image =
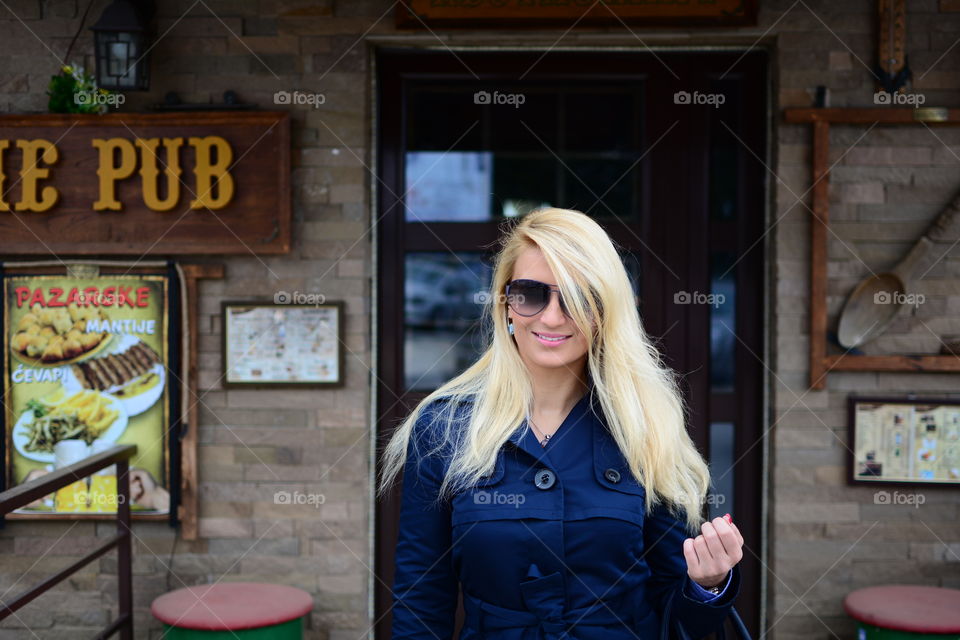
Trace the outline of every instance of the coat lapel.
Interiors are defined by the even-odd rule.
[[[541,446],[531,428],[529,428],[527,420],[525,418],[518,428],[513,432],[509,438],[509,442],[525,452],[536,460],[536,461],[552,467],[546,457],[546,452],[543,446]]]

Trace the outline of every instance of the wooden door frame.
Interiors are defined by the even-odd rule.
[[[467,73],[464,63],[472,69],[487,69],[496,60],[513,60],[542,55],[542,51],[459,51],[456,58],[444,51],[426,52],[415,49],[382,48],[378,52],[375,67],[376,90],[375,105],[377,129],[372,133],[376,151],[375,215],[377,220],[378,282],[386,267],[392,271],[392,287],[380,282],[376,290],[378,346],[375,399],[376,403],[376,465],[388,434],[425,394],[415,392],[399,398],[385,383],[402,390],[403,331],[384,331],[384,327],[403,327],[403,293],[402,266],[404,250],[429,248],[430,232],[422,225],[408,225],[403,218],[401,161],[405,141],[399,126],[405,119],[403,93],[405,77],[423,77],[429,73],[451,77]],[[761,478],[765,447],[752,447],[737,466],[735,480],[738,527],[753,533],[758,544],[756,555],[745,554],[744,567],[758,577],[745,585],[738,600],[738,608],[753,631],[762,627],[763,572],[760,567],[766,533],[763,490],[750,497],[746,473],[752,473],[749,483]],[[394,559],[400,488],[396,487],[375,507],[374,582],[375,637],[388,639]],[[765,352],[763,301],[766,291],[765,243],[761,241],[742,266],[757,277],[750,290],[760,301],[752,306],[755,313],[744,313],[738,297],[737,326],[750,327],[755,344],[737,346],[737,371],[753,370],[749,349],[761,357]],[[763,79],[752,86],[759,102],[753,106],[764,126],[753,128],[752,135],[759,136],[757,147],[766,157],[768,144],[769,60],[764,56],[740,56],[742,49],[730,52],[725,69],[736,63],[741,74],[761,71]],[[691,356],[683,346],[689,336],[709,328],[709,309],[696,309],[664,337],[665,344],[681,344],[671,352],[680,356],[670,364],[688,372]],[[740,173],[740,196],[749,196],[752,216],[763,226],[767,210],[766,175],[761,167]],[[763,425],[766,376],[759,370],[748,380],[755,393],[743,395],[741,410],[752,412],[754,433],[738,433],[737,437],[753,442]],[[667,291],[661,267],[643,250],[644,299],[663,300]],[[709,406],[709,372],[688,374],[685,388],[692,406]],[[591,54],[641,56],[643,49],[632,52],[591,50],[555,52],[538,63],[545,72],[562,57],[590,60]],[[451,228],[460,227],[465,247],[490,246],[497,238],[479,226],[451,222]],[[681,189],[659,192],[659,199],[648,202],[649,210],[666,210],[677,205],[679,193],[687,207],[697,205],[686,200],[695,189]],[[705,224],[688,231],[693,242],[682,248],[689,256],[705,249],[709,231]],[[666,327],[671,311],[665,304],[645,311],[645,325]],[[683,156],[686,147],[673,144],[650,151],[659,162]],[[642,229],[641,237],[664,243],[665,226]],[[693,429],[700,450],[708,452],[707,431],[702,424]],[[704,261],[694,280],[708,282],[708,261]],[[690,158],[692,170],[705,171],[704,158]],[[672,56],[689,58],[699,53],[680,50]],[[641,216],[641,225],[651,225],[651,216]],[[691,415],[691,421],[705,421],[705,416]],[[676,172],[676,180],[681,184],[686,174]],[[652,189],[643,189],[644,197],[650,198]],[[372,476],[379,481],[379,465]],[[641,245],[624,248],[641,251]],[[383,95],[398,96],[385,101]],[[386,101],[392,113],[386,113]]]

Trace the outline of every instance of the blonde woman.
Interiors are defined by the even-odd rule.
[[[460,585],[466,618],[459,639],[658,639],[662,614],[670,601],[671,620],[693,637],[705,636],[720,626],[738,592],[743,538],[728,516],[701,523],[701,512],[709,482],[708,468],[686,432],[682,401],[674,380],[643,330],[629,279],[612,241],[597,223],[578,211],[549,208],[528,213],[508,234],[495,262],[491,299],[484,318],[493,325],[490,345],[476,363],[426,397],[396,430],[384,451],[380,493],[403,471],[402,496],[395,569],[392,638],[446,640],[452,635]]]

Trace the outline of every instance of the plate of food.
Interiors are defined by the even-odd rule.
[[[135,416],[147,410],[160,398],[165,387],[165,369],[157,352],[135,335],[124,334],[115,336],[113,342],[109,348],[95,356],[73,364],[66,368],[64,386],[71,391],[86,389],[103,392],[117,398],[123,405],[128,416]]]
[[[92,390],[69,391],[61,387],[51,394],[29,400],[26,408],[14,426],[12,440],[17,451],[26,458],[41,462],[55,462],[54,445],[62,439],[81,439],[89,445],[96,441],[114,444],[127,427],[128,416],[121,402],[112,395]]]
[[[10,340],[10,348],[17,359],[27,365],[47,367],[67,365],[90,356],[104,349],[112,337],[111,333],[91,330],[90,321],[108,320],[107,315],[102,309],[94,307],[81,307],[72,303],[65,307],[43,308],[36,302],[30,310],[15,321],[16,329]]]

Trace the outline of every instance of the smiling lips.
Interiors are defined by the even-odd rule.
[[[551,334],[532,332],[542,344],[549,346],[555,346],[565,342],[572,336],[560,334]]]

